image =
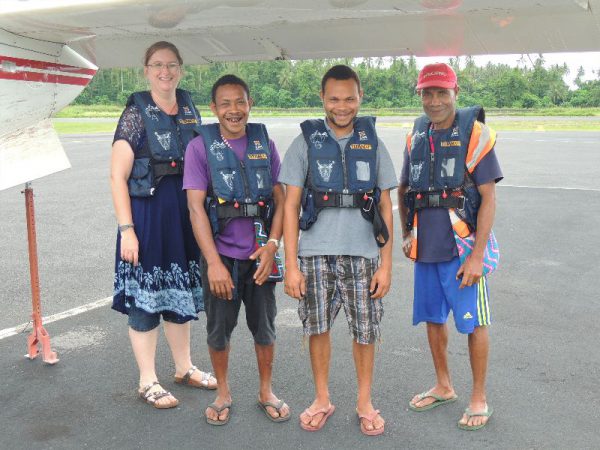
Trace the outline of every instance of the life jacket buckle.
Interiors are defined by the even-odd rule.
[[[362,209],[365,213],[369,213],[373,207],[374,201],[373,197],[369,197]]]
[[[338,194],[337,205],[337,206],[346,208],[347,207],[356,207],[355,202],[355,196],[352,194]]]

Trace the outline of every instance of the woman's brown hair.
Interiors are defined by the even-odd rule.
[[[158,41],[153,44],[149,47],[147,49],[145,53],[144,60],[144,66],[148,65],[150,59],[154,53],[160,50],[166,49],[172,51],[175,55],[180,65],[183,65],[183,60],[180,55],[179,51],[175,45],[167,41]]]

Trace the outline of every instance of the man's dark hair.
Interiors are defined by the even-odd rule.
[[[337,65],[330,68],[325,74],[322,79],[321,84],[321,91],[324,92],[326,83],[328,79],[342,80],[346,80],[353,79],[357,84],[359,92],[361,88],[360,80],[357,74],[353,69],[346,65]]]
[[[213,103],[217,102],[216,101],[216,93],[217,89],[221,86],[230,84],[233,85],[238,85],[242,87],[246,93],[249,99],[250,95],[249,88],[246,82],[237,76],[232,74],[228,74],[221,77],[213,84],[211,92],[211,98]]]

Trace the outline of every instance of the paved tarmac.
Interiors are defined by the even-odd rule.
[[[300,324],[295,311],[296,302],[279,291],[278,346],[274,377],[275,391],[293,408],[293,420],[279,425],[268,421],[256,406],[257,379],[251,337],[242,320],[234,333],[230,366],[234,403],[231,422],[221,429],[206,425],[202,413],[214,394],[177,386],[171,380],[173,366],[163,337],[156,360],[160,379],[182,402],[174,411],[157,411],[143,404],[135,396],[137,375],[127,336],[126,319],[106,306],[46,325],[61,360],[55,367],[24,359],[28,329],[14,336],[0,339],[0,421],[0,448],[9,449],[301,448],[447,448],[476,449],[483,448],[598,448],[600,353],[598,346],[600,303],[593,281],[597,276],[600,212],[600,133],[501,132],[496,148],[506,177],[499,187],[495,229],[502,252],[500,271],[490,277],[492,318],[488,400],[496,412],[485,429],[473,434],[459,430],[455,423],[468,403],[470,372],[465,338],[452,330],[450,338],[450,363],[459,402],[424,413],[413,413],[406,405],[411,396],[432,386],[433,371],[424,328],[411,326],[412,267],[395,244],[393,288],[385,301],[383,340],[377,354],[373,399],[387,421],[385,435],[371,439],[361,435],[354,410],[355,382],[350,340],[342,314],[334,326],[330,389],[337,411],[319,433],[306,433],[297,425],[297,415],[311,403],[313,391],[307,349],[303,349]],[[116,230],[108,183],[111,135],[65,136],[62,140],[73,168],[34,182],[43,315],[52,315],[111,295]],[[0,192],[0,306],[0,332],[27,322],[31,311],[24,203],[19,187]],[[282,154],[298,131],[297,120],[263,119]],[[391,153],[398,173],[401,166],[405,128],[380,127],[380,133]],[[204,369],[210,365],[205,345],[204,317],[192,325],[194,362]]]

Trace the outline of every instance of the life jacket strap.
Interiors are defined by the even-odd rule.
[[[182,175],[184,168],[184,164],[182,160],[177,160],[175,161],[168,161],[162,162],[152,161],[151,164],[155,179],[159,179],[164,176],[171,175]]]
[[[314,195],[315,203],[315,207],[319,209],[328,207],[351,208],[362,208],[371,196],[367,194],[368,198],[365,200],[365,193],[346,194],[322,192],[315,192]]]
[[[268,205],[262,206],[258,204],[252,204],[240,203],[237,208],[232,203],[225,203],[216,205],[217,216],[218,220],[242,217],[251,217],[266,218],[268,214]]]
[[[427,208],[438,208],[436,207],[447,208],[464,209],[465,199],[464,195],[457,196],[453,195],[447,195],[444,199],[443,193],[435,191],[437,192],[422,192],[418,193],[412,192],[406,193],[414,196],[414,209],[417,210]]]

